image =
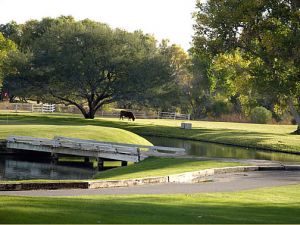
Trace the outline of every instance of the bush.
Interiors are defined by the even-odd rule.
[[[267,109],[263,107],[255,107],[251,112],[251,122],[255,123],[266,124],[272,120],[272,112]]]
[[[215,101],[212,106],[211,111],[212,116],[216,117],[220,117],[220,116],[229,114],[233,111],[232,110],[233,107],[231,103],[225,101],[217,100],[219,101]]]

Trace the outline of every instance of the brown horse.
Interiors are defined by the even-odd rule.
[[[125,117],[129,118],[128,119],[128,120],[132,119],[134,122],[135,118],[135,117],[133,113],[129,111],[122,111],[124,110],[120,111],[120,119],[124,120],[122,119]]]

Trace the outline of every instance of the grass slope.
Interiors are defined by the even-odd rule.
[[[139,163],[130,165],[126,167],[121,168],[117,168],[97,173],[94,178],[101,179],[111,179],[118,180],[122,179],[141,178],[155,176],[163,176],[193,171],[205,169],[214,168],[233,166],[239,166],[243,164],[239,163],[235,163],[216,161],[203,161],[195,159],[170,158],[161,158],[151,157]]]
[[[132,132],[116,128],[100,126],[88,125],[84,123],[64,123],[62,118],[62,124],[58,125],[59,124],[51,125],[46,123],[34,121],[27,123],[23,121],[20,124],[16,123],[11,124],[9,123],[4,123],[0,119],[0,139],[4,139],[10,135],[30,136],[35,137],[39,137],[52,138],[55,136],[63,136],[84,139],[88,139],[105,141],[123,143],[128,143],[146,145],[152,145],[150,142],[136,134],[132,133]]]
[[[273,224],[277,223],[292,224],[300,224],[300,185],[290,185],[290,186],[260,189],[230,193],[206,193],[186,195],[152,195],[94,196],[68,197],[16,197],[0,196],[0,213],[1,223],[20,223],[24,224],[33,223],[45,224],[80,223],[86,224],[107,223],[125,223],[129,224],[136,223],[142,224],[143,223],[177,224],[181,223],[186,224],[209,224],[213,223],[222,224],[228,223],[233,224]]]
[[[230,144],[242,146],[266,149],[289,152],[300,152],[300,136],[289,134],[297,128],[293,125],[274,125],[254,124],[236,123],[218,122],[196,121],[190,121],[194,128],[190,130],[183,130],[179,128],[181,121],[171,120],[161,120],[139,119],[134,122],[122,121],[118,119],[106,118],[91,120],[86,120],[77,116],[63,115],[59,114],[55,115],[27,114],[20,114],[16,115],[10,114],[8,116],[4,114],[0,114],[0,123],[5,128],[5,124],[9,125],[18,124],[30,125],[37,124],[49,125],[80,126],[88,125],[112,127],[124,129],[140,135],[149,135],[187,139],[213,142],[217,143]]]

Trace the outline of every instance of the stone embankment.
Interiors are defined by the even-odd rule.
[[[48,182],[44,183],[40,182],[17,182],[13,183],[9,182],[0,184],[0,191],[19,191],[23,190],[56,189],[95,189],[99,188],[122,187],[126,187],[138,185],[154,184],[163,183],[196,183],[211,180],[214,175],[229,173],[257,171],[287,170],[288,171],[296,170],[300,170],[300,165],[265,165],[261,166],[245,166],[229,167],[208,169],[172,175],[142,178],[121,180],[93,180],[89,181],[67,182]]]

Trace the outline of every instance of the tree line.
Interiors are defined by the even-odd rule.
[[[300,133],[300,98],[300,17],[298,0],[209,0],[205,3],[197,2],[193,16],[195,21],[193,41],[188,53],[180,47],[165,40],[158,43],[154,36],[139,31],[131,32],[120,29],[113,29],[106,24],[88,20],[77,21],[71,16],[62,16],[58,18],[45,18],[39,21],[31,20],[23,24],[12,22],[0,25],[0,78],[3,90],[8,92],[12,101],[17,97],[19,101],[34,100],[70,104],[79,108],[85,118],[94,118],[95,112],[105,105],[113,103],[119,108],[149,108],[155,110],[175,110],[185,113],[191,113],[193,118],[219,117],[225,114],[236,114],[249,117],[255,108],[263,106],[278,122],[291,113]]]

